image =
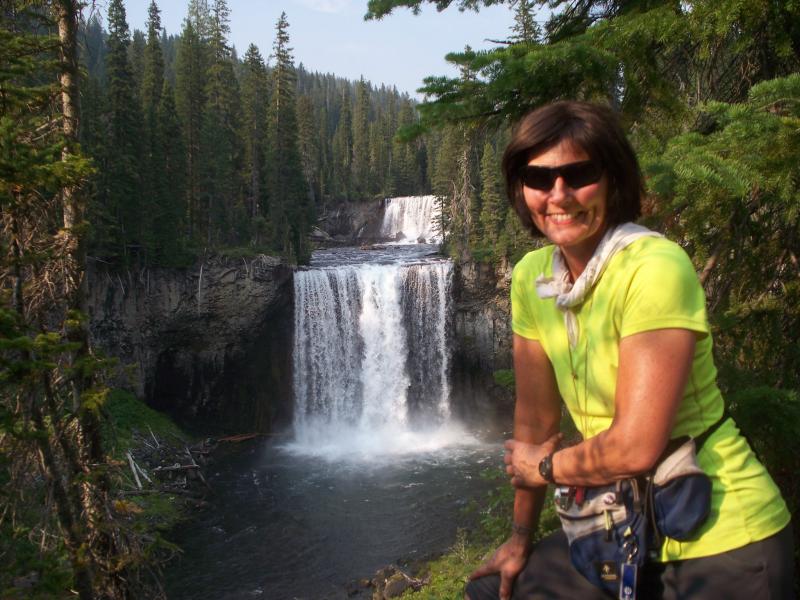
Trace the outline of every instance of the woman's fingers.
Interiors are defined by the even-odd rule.
[[[469,576],[469,580],[474,580],[485,576],[493,574],[498,572],[498,569],[494,563],[493,559],[484,563]]]
[[[512,586],[514,581],[514,577],[512,577],[507,573],[502,570],[500,572],[500,581],[499,596],[500,600],[509,600],[511,596]]]

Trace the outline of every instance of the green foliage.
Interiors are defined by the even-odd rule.
[[[365,18],[370,19],[379,19],[390,14],[395,8],[402,7],[408,7],[417,15],[420,11],[422,5],[426,3],[434,4],[439,11],[445,10],[455,1],[453,0],[368,0],[368,7]],[[502,4],[508,0],[456,0],[459,10],[471,9],[472,10],[477,10],[482,6],[489,6],[495,4]]]
[[[271,96],[268,112],[267,135],[270,142],[268,153],[266,177],[268,188],[268,218],[272,231],[273,246],[288,259],[304,263],[311,257],[308,237],[314,218],[314,209],[307,184],[304,178],[298,141],[296,102],[296,74],[289,44],[288,21],[283,12],[276,25],[276,37],[273,49],[275,64],[272,74]]]
[[[495,383],[510,391],[515,390],[515,379],[513,369],[503,369],[501,370],[497,370],[493,372],[493,378]]]
[[[102,205],[105,213],[112,216],[116,233],[114,246],[102,249],[106,258],[119,258],[127,264],[136,264],[142,257],[143,244],[150,234],[144,206],[140,181],[142,149],[139,128],[142,118],[134,73],[129,59],[130,33],[122,0],[111,0],[108,10],[109,30],[106,70],[108,81],[107,103],[108,111],[107,131],[108,147],[114,149],[108,155],[101,171],[96,201]]]
[[[466,530],[460,530],[452,547],[440,557],[426,564],[422,575],[429,578],[429,583],[416,593],[408,592],[402,597],[434,600],[447,599],[459,600],[463,598],[464,590],[469,575],[495,550],[498,545],[507,539],[511,528],[511,517],[513,510],[514,490],[502,470],[487,470],[482,473],[483,477],[496,483],[495,487],[487,493],[487,497],[477,508],[480,512],[479,527],[469,534]],[[561,526],[554,508],[551,490],[548,494],[540,519],[538,528],[532,538],[534,542],[555,531]]]
[[[749,102],[734,104],[715,102],[700,105],[694,113],[698,129],[669,138],[663,146],[642,154],[642,162],[657,203],[657,216],[666,223],[669,236],[682,241],[701,271],[708,299],[723,390],[739,390],[742,377],[749,385],[760,384],[800,390],[800,349],[797,342],[800,320],[797,255],[800,250],[800,207],[797,202],[796,183],[800,178],[800,120],[798,113],[800,78],[796,76],[767,81],[752,88]]]
[[[170,440],[187,438],[186,434],[165,415],[148,407],[145,403],[138,399],[130,392],[119,389],[114,389],[109,392],[105,408],[109,416],[103,439],[110,450],[119,457],[132,447],[133,433],[138,432],[146,436],[151,430],[158,438]]]

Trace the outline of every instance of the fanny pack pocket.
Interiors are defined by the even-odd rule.
[[[689,540],[709,516],[711,504],[712,483],[708,475],[698,466],[694,439],[689,438],[660,463],[651,477],[650,488],[652,492],[652,517],[657,541],[662,537],[667,537],[681,541]]]
[[[569,543],[569,553],[572,564],[591,583],[615,595],[621,584],[621,564],[634,564],[638,566],[644,563],[647,537],[647,525],[639,482],[635,479],[627,479],[609,485],[589,488],[560,487],[556,491],[556,510]]]

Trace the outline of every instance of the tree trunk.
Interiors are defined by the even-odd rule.
[[[81,477],[84,521],[90,544],[89,560],[105,562],[114,552],[113,532],[104,527],[106,497],[110,487],[108,476],[102,468],[105,458],[101,440],[100,419],[96,409],[88,409],[83,406],[84,393],[93,387],[91,368],[77,368],[71,382],[73,409],[78,417],[77,445],[80,465],[93,475]],[[86,264],[87,250],[86,198],[78,183],[64,186],[61,192],[65,257],[64,280],[67,315],[65,326],[67,338],[78,345],[72,356],[72,365],[90,359],[88,324]],[[64,144],[61,159],[66,162],[74,157],[78,143],[80,105],[77,30],[82,4],[79,0],[56,0],[54,7],[57,19],[60,44],[60,75]],[[115,585],[99,572],[95,576],[94,586],[113,597]]]

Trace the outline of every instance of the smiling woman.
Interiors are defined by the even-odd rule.
[[[680,246],[632,222],[639,214],[643,187],[636,156],[610,109],[588,103],[558,102],[529,113],[516,128],[502,161],[509,197],[523,224],[536,236],[544,236],[553,244],[527,254],[514,268],[511,293],[516,399],[513,439],[506,442],[506,470],[515,489],[514,519],[511,536],[473,576],[466,593],[471,600],[495,598],[608,598],[608,591],[625,598],[792,598],[792,542],[789,513],[779,491],[726,412],[717,384],[703,291],[692,264]],[[656,468],[673,442],[685,436],[696,438],[696,472],[707,480],[705,496],[692,490],[691,499],[704,508],[690,533],[673,539],[662,537],[666,523],[647,502],[622,506],[626,519],[637,510],[648,526],[615,519],[609,508]],[[531,548],[530,539],[549,483],[558,484],[563,511],[574,503],[581,514],[605,515],[605,541],[587,552],[571,547],[561,531]],[[575,445],[560,449],[559,425],[563,401],[583,439]],[[589,534],[571,529],[570,543]]]

